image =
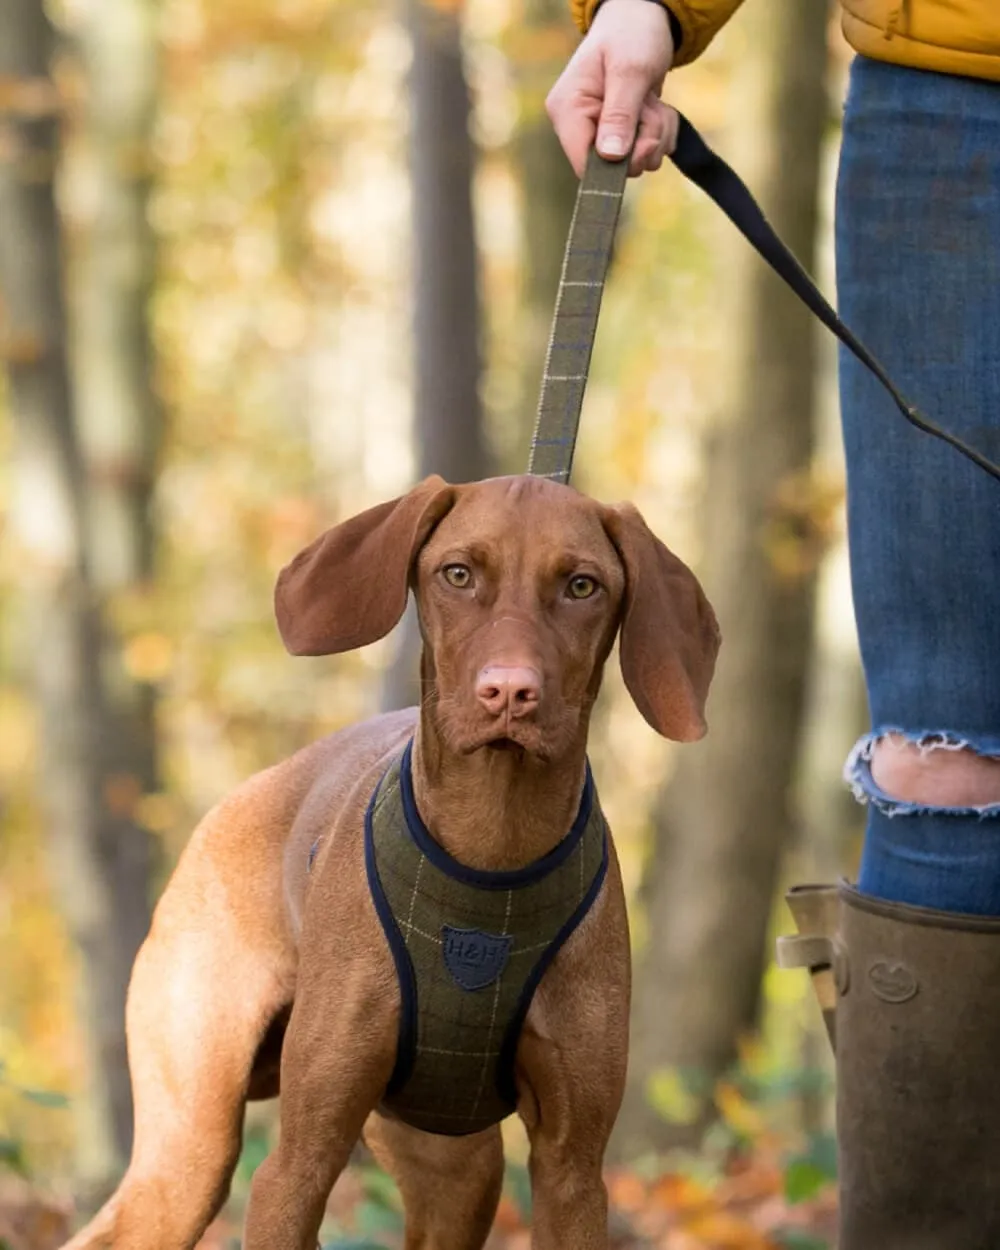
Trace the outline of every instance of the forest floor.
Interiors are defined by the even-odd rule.
[[[833,1245],[836,1213],[835,1187],[819,1166],[800,1160],[793,1164],[760,1148],[752,1154],[736,1155],[710,1177],[698,1175],[698,1166],[673,1169],[610,1170],[607,1177],[611,1204],[611,1250],[826,1250]],[[396,1187],[375,1166],[353,1166],[343,1175],[332,1193],[323,1232],[323,1250],[401,1250],[402,1217]],[[21,1180],[0,1177],[0,1250],[58,1250],[70,1228],[70,1211]],[[525,1169],[511,1166],[487,1250],[530,1250],[530,1197]],[[242,1202],[237,1195],[224,1217],[212,1224],[198,1250],[238,1250]]]

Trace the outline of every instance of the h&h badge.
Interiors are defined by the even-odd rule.
[[[474,991],[487,987],[499,977],[507,964],[512,940],[511,936],[500,936],[473,929],[460,929],[445,924],[442,928],[442,951],[445,965],[456,982],[463,990]]]

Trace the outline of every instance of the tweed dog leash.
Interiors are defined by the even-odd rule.
[[[528,471],[566,484],[569,479],[600,305],[627,176],[627,160],[607,162],[592,149],[579,188],[569,233],[544,372]],[[718,205],[751,245],[813,313],[881,383],[906,421],[948,444],[999,481],[1000,466],[921,413],[896,387],[882,364],[841,319],[773,229],[743,181],[707,144],[688,120],[679,114],[678,138],[671,162]]]
[[[528,472],[566,484],[570,475],[579,422],[602,296],[627,178],[628,161],[607,162],[592,148],[579,186],[568,237],[545,364],[535,430],[531,445]]]

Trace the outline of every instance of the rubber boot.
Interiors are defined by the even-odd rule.
[[[821,934],[827,945],[813,948],[813,956],[832,973],[837,992],[836,1017],[837,1106],[840,1190],[840,1250],[1000,1250],[1000,919],[966,916],[885,902],[842,884],[839,888],[839,921],[834,935]],[[795,939],[789,939],[785,966],[794,961]]]

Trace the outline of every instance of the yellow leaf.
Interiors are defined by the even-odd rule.
[[[614,1173],[606,1177],[610,1203],[619,1210],[627,1212],[638,1212],[644,1207],[646,1200],[646,1188],[641,1179],[631,1172],[623,1171]]]
[[[173,642],[165,635],[156,631],[146,631],[136,635],[125,644],[123,655],[123,665],[131,677],[138,681],[153,683],[163,680],[169,671],[173,661],[174,647]]]
[[[662,1068],[655,1071],[650,1077],[647,1083],[647,1097],[655,1112],[668,1122],[681,1125],[692,1124],[699,1119],[703,1109],[703,1103],[687,1086],[678,1068]]]
[[[737,1040],[737,1052],[741,1069],[750,1074],[761,1073],[767,1061],[767,1049],[762,1038],[758,1033],[748,1031],[741,1034]]]
[[[692,1213],[701,1211],[711,1203],[711,1195],[709,1190],[691,1177],[679,1174],[668,1174],[661,1177],[653,1187],[650,1193],[650,1201],[656,1206],[667,1211]]]
[[[142,826],[154,833],[163,833],[168,831],[177,823],[179,815],[176,802],[167,793],[157,792],[143,795],[136,803],[134,813],[135,817]]]
[[[740,1092],[735,1086],[722,1081],[716,1088],[715,1101],[720,1113],[727,1124],[737,1132],[747,1137],[755,1137],[764,1130],[764,1122],[760,1113]]]
[[[706,1250],[772,1250],[773,1243],[742,1219],[721,1211],[706,1213],[685,1224],[685,1230],[697,1237]]]

